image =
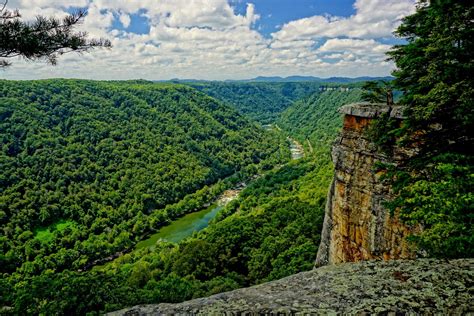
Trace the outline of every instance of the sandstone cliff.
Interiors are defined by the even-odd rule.
[[[462,315],[474,312],[472,286],[474,278],[474,259],[452,260],[437,260],[422,259],[379,262],[374,261],[325,266],[311,271],[301,273],[276,281],[252,287],[219,294],[206,298],[202,298],[176,304],[143,305],[115,312],[109,315],[295,315],[376,314],[403,315],[407,314],[422,315]]]
[[[383,163],[399,166],[415,152],[402,148],[393,148],[393,153],[389,155],[384,154],[368,139],[366,131],[371,121],[386,113],[401,122],[403,119],[401,107],[391,107],[381,104],[376,105],[364,103],[345,105],[340,111],[344,114],[344,123],[343,128],[332,149],[332,156],[335,167],[335,175],[328,194],[321,244],[317,255],[316,266],[336,263],[375,259],[388,259],[410,258],[414,255],[405,238],[413,229],[406,226],[399,221],[396,214],[392,217],[384,207],[384,203],[392,197],[392,191],[389,184],[381,180],[382,172],[376,172],[376,163]]]

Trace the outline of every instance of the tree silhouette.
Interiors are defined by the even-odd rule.
[[[393,87],[390,81],[367,81],[363,86],[363,92],[362,96],[363,100],[373,103],[385,103],[390,106],[394,104],[393,93]]]
[[[33,22],[26,22],[22,20],[19,10],[9,10],[6,8],[8,0],[0,5],[0,68],[8,66],[12,63],[7,60],[2,58],[23,57],[30,60],[37,60],[44,59],[53,65],[56,65],[58,56],[70,52],[84,52],[97,47],[111,47],[111,42],[106,39],[89,39],[86,32],[78,32],[74,31],[74,27],[79,24],[86,14],[86,10],[80,10],[61,19],[51,17],[37,16]]]

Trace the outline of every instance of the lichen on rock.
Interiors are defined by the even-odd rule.
[[[290,276],[281,280],[176,304],[143,305],[114,312],[109,315],[275,315],[279,314],[283,315],[370,314],[381,313],[386,314],[461,315],[474,312],[473,288],[474,274],[474,259],[443,260],[425,259],[418,260],[372,261],[331,265]]]

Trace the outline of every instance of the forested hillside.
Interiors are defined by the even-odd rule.
[[[19,81],[2,81],[0,85],[0,136],[2,143],[0,154],[0,221],[2,229],[0,236],[0,272],[11,279],[9,287],[30,276],[68,269],[78,270],[93,261],[127,249],[145,235],[181,214],[195,210],[212,199],[226,187],[226,181],[210,187],[218,180],[231,175],[245,176],[284,161],[289,157],[288,150],[276,135],[260,129],[231,109],[187,86],[141,82],[99,82],[75,80]],[[188,196],[185,204],[173,208],[165,207]],[[1,279],[2,300],[6,300],[5,278]]]
[[[11,306],[14,313],[46,313],[83,314],[87,312],[109,311],[136,304],[181,301],[280,278],[312,267],[320,238],[326,192],[332,173],[327,152],[340,124],[337,109],[340,105],[358,100],[361,92],[356,88],[316,92],[290,106],[278,121],[284,132],[264,132],[231,109],[189,87],[171,84],[154,84],[147,82],[97,82],[70,80],[29,82],[5,82],[0,91],[3,143],[2,162],[6,167],[2,175],[2,222],[3,228],[1,266],[5,277],[0,284],[2,305]],[[124,253],[143,237],[182,214],[196,210],[236,181],[274,166],[278,167],[248,185],[237,200],[228,205],[207,229],[177,244],[161,242],[153,248],[143,248]],[[307,158],[280,167],[289,158],[285,133],[304,142],[308,138],[317,152],[326,152],[315,159],[306,145]],[[119,258],[110,263],[84,270],[96,260],[119,253]],[[281,109],[262,107],[259,111],[273,120]],[[281,101],[278,94],[268,94],[267,104],[276,104]],[[230,180],[215,182],[234,173]]]
[[[317,82],[239,82],[190,82],[189,85],[236,108],[239,112],[248,116],[264,124],[269,124],[274,122],[281,112],[290,106],[294,101],[310,95],[319,90],[320,86],[327,85]]]
[[[305,98],[296,102],[282,113],[277,121],[278,126],[288,133],[293,137],[298,139],[310,151],[316,152],[320,155],[322,150],[327,153],[330,148],[331,143],[336,136],[342,125],[342,117],[338,110],[342,105],[360,101],[362,92],[360,88],[354,88],[349,90],[344,90],[324,91],[320,93],[316,93],[307,98]],[[318,159],[323,158],[318,155]]]
[[[161,242],[154,248],[143,248],[124,255],[109,264],[83,272],[67,271],[52,273],[46,272],[40,275],[23,276],[23,282],[16,283],[14,291],[11,284],[4,283],[5,305],[14,305],[14,313],[83,314],[87,312],[110,311],[138,304],[168,302],[178,302],[195,297],[200,297],[279,278],[312,268],[319,241],[322,223],[326,188],[316,184],[326,175],[325,166],[319,163],[296,161],[257,180],[242,192],[240,198],[228,205],[211,226],[196,235],[177,244]]]
[[[141,303],[175,302],[280,278],[312,267],[319,242],[326,193],[331,174],[327,157],[315,161],[310,157],[276,169],[250,184],[236,201],[229,204],[206,230],[177,244],[160,242],[155,248],[143,248],[123,255],[111,263],[85,271],[76,271],[94,260],[128,248],[147,233],[179,215],[207,202],[223,189],[224,185],[205,186],[246,166],[243,175],[258,171],[254,165],[260,162],[260,169],[280,164],[289,156],[283,139],[258,129],[233,111],[188,87],[164,84],[153,85],[145,82],[113,83],[78,81],[43,81],[39,82],[9,82],[2,86],[2,136],[7,140],[2,159],[13,166],[2,179],[6,189],[2,193],[3,224],[7,235],[2,240],[2,268],[7,278],[2,281],[3,303],[19,313],[80,313],[110,310]],[[295,104],[297,108],[306,107],[304,116],[288,116],[300,128],[286,131],[305,138],[303,127],[311,127],[314,120],[319,123],[310,131],[334,136],[327,126],[335,126],[337,103],[357,99],[358,91],[324,91]],[[20,125],[29,127],[26,131],[15,130]],[[32,176],[18,176],[19,171]],[[22,177],[31,180],[14,182]],[[171,205],[187,195],[186,199]]]

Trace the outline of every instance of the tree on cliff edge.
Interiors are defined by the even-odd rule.
[[[405,171],[396,171],[394,188],[400,194],[390,206],[401,210],[401,218],[410,223],[422,224],[424,231],[413,238],[417,245],[431,256],[446,257],[472,257],[474,253],[474,195],[473,140],[471,130],[473,126],[474,109],[472,103],[474,96],[473,65],[474,11],[472,1],[454,0],[420,0],[414,14],[403,19],[403,24],[396,30],[396,35],[407,40],[408,44],[395,46],[389,54],[398,67],[394,73],[396,87],[405,93],[400,102],[406,106],[407,121],[403,129],[398,132],[405,144],[415,145],[421,149],[419,154],[409,162]]]
[[[22,57],[31,60],[45,59],[52,64],[56,64],[58,56],[70,52],[83,52],[98,47],[111,47],[110,41],[105,39],[88,39],[86,32],[74,32],[74,28],[85,16],[86,12],[82,10],[67,16],[61,20],[51,17],[36,16],[36,20],[30,23],[22,21],[20,13],[17,10],[13,11],[6,9],[7,1],[0,3],[0,68],[9,66],[11,63],[3,58]]]
[[[384,103],[390,106],[394,104],[393,85],[390,81],[368,81],[363,84],[362,90],[362,100],[373,103]]]

